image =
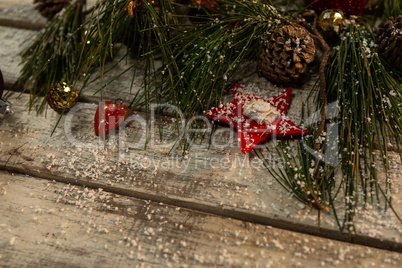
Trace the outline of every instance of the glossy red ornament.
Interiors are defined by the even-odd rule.
[[[317,14],[319,14],[323,11],[327,9],[339,9],[343,11],[347,16],[354,15],[358,15],[361,11],[367,4],[368,0],[304,0],[305,4],[308,5],[314,2],[309,8],[313,9]]]
[[[94,122],[94,128],[96,136],[100,136],[106,134],[108,134],[110,129],[114,129],[118,127],[120,123],[124,121],[130,114],[130,109],[126,106],[121,103],[116,104],[116,103],[108,101],[104,101],[103,103],[99,105],[96,111]]]

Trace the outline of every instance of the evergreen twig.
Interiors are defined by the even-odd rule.
[[[320,167],[307,148],[313,148],[314,143],[308,135],[299,145],[298,153],[292,154],[290,149],[286,150],[282,149],[276,152],[285,160],[284,172],[276,172],[271,167],[267,167],[268,171],[289,191],[298,199],[317,208],[324,209],[315,202],[328,203],[331,207],[340,228],[349,232],[354,232],[353,220],[358,204],[368,202],[383,203],[383,209],[390,207],[400,221],[392,205],[392,181],[389,174],[389,166],[388,145],[391,141],[396,145],[398,152],[402,153],[400,147],[402,140],[402,112],[399,104],[402,99],[402,87],[390,74],[384,66],[382,61],[376,53],[373,34],[367,25],[360,25],[352,21],[344,31],[337,46],[332,49],[328,65],[325,72],[327,83],[327,92],[328,100],[318,98],[318,108],[322,107],[327,102],[337,102],[339,109],[336,117],[327,119],[333,124],[339,124],[340,128],[334,140],[328,140],[328,134],[332,131],[327,127],[327,137],[320,151],[323,156],[334,143],[339,150],[332,153],[332,158],[337,159],[339,154],[341,162],[339,166],[329,165],[325,160]],[[345,206],[345,214],[342,224],[338,218],[334,201],[341,191],[343,191]],[[377,168],[380,163],[385,169],[386,180],[380,180],[377,174]],[[321,196],[317,200],[304,194],[301,185],[316,185],[307,189],[314,196]],[[333,176],[339,170],[343,176],[341,180],[335,180]],[[320,180],[312,180],[311,173],[320,174]],[[320,92],[321,85],[316,83],[314,90]],[[256,152],[259,157],[264,161],[264,154]],[[374,159],[377,151],[381,161]],[[286,144],[280,148],[288,148],[290,144]],[[309,163],[306,169],[305,162]]]
[[[346,29],[330,56],[328,46],[314,25],[292,19],[277,11],[269,1],[239,0],[220,0],[214,11],[198,6],[204,13],[195,25],[182,25],[178,22],[181,16],[175,13],[175,3],[169,0],[159,0],[156,7],[148,0],[141,0],[142,6],[134,11],[133,19],[128,16],[127,9],[130,0],[105,1],[99,0],[88,20],[84,23],[85,11],[82,1],[75,2],[54,18],[39,34],[22,54],[24,65],[18,83],[31,93],[31,107],[38,97],[45,95],[54,84],[64,80],[74,85],[82,80],[84,87],[94,80],[94,75],[101,79],[102,85],[99,91],[102,97],[103,87],[103,75],[114,67],[107,69],[106,62],[115,55],[117,50],[127,46],[129,50],[118,63],[130,55],[138,60],[111,81],[141,65],[144,71],[143,90],[132,95],[131,107],[144,104],[149,120],[150,102],[169,102],[191,116],[205,111],[215,105],[219,105],[227,83],[240,65],[249,59],[255,60],[257,48],[268,32],[285,23],[299,23],[310,31],[312,36],[321,45],[324,55],[320,64],[319,81],[313,89],[318,93],[317,103],[319,110],[318,124],[311,126],[310,135],[300,141],[296,152],[292,153],[290,143],[284,142],[275,152],[284,159],[284,169],[276,170],[267,165],[268,172],[299,200],[323,211],[332,210],[340,228],[353,232],[353,217],[362,192],[364,202],[381,202],[381,196],[385,199],[385,208],[392,208],[391,191],[392,182],[389,175],[388,143],[396,143],[397,151],[402,154],[400,146],[402,139],[402,113],[399,105],[402,100],[402,87],[389,73],[376,53],[370,27],[352,22]],[[338,161],[338,154],[342,157],[339,166],[330,164],[324,159],[315,159],[307,148],[313,148],[317,154],[325,155],[334,141],[320,139],[332,130],[324,124],[331,120],[333,124],[340,123],[339,140],[335,141],[339,150],[330,156]],[[386,18],[400,14],[402,2],[394,0],[382,0]],[[340,194],[344,194],[346,214],[342,224],[338,218],[335,200]],[[377,177],[375,155],[377,151],[388,176],[384,182]],[[338,102],[338,119],[327,118],[326,104],[330,102]],[[336,170],[342,173],[342,180],[336,181],[334,176]],[[154,61],[157,57],[163,66],[158,70]],[[264,152],[256,151],[257,156],[264,161]],[[395,77],[401,78],[402,74],[394,73]],[[184,152],[189,144],[184,144]]]
[[[64,80],[75,80],[79,75],[79,69],[77,65],[77,50],[81,41],[82,31],[81,26],[84,22],[84,17],[82,11],[85,5],[83,1],[78,1],[68,6],[53,18],[28,45],[26,49],[22,52],[22,63],[23,65],[20,76],[17,80],[14,86],[23,85],[23,92],[30,91],[30,109],[39,97],[47,94],[51,87]],[[45,105],[43,101],[38,111],[42,111]]]
[[[396,82],[383,65],[382,61],[376,53],[373,35],[369,27],[352,21],[341,36],[340,42],[331,55],[331,64],[326,73],[329,80],[328,89],[328,95],[329,101],[337,101],[340,106],[339,114],[340,132],[339,146],[342,159],[342,171],[344,178],[345,203],[348,208],[345,223],[352,225],[353,216],[358,202],[358,187],[361,186],[366,201],[368,197],[379,204],[381,192],[384,191],[385,209],[391,201],[391,185],[389,175],[388,143],[393,142],[399,147],[402,141],[402,112],[399,105],[402,95],[402,87]],[[374,142],[378,143],[378,150],[382,164],[385,168],[386,180],[381,183],[377,175]]]
[[[320,65],[319,72],[319,95],[321,106],[319,107],[321,118],[319,123],[314,133],[315,144],[314,145],[314,150],[317,152],[321,151],[322,141],[322,136],[325,130],[325,123],[327,111],[327,101],[326,84],[325,69],[330,56],[330,49],[328,45],[320,33],[317,29],[317,17],[318,16],[314,15],[314,21],[312,26],[304,21],[301,21],[301,25],[305,27],[310,30],[312,37],[319,43],[323,50],[323,54]],[[317,185],[321,176],[318,168],[314,175],[314,179]],[[322,164],[321,163],[321,159],[318,159],[318,165]]]
[[[375,8],[376,8],[376,17],[381,17],[382,20],[385,21],[389,19],[391,17],[397,18],[398,16],[402,14],[402,1],[398,0],[381,0]]]
[[[204,15],[204,21],[195,25],[190,29],[184,31],[171,41],[174,57],[172,61],[163,67],[162,73],[167,73],[162,78],[161,94],[188,114],[193,115],[207,110],[214,105],[219,104],[224,89],[234,72],[245,59],[255,59],[258,46],[263,37],[277,26],[276,20],[283,17],[270,5],[259,1],[221,0],[216,8],[217,14]]]

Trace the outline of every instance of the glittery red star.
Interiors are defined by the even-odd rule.
[[[225,123],[236,128],[242,152],[246,154],[252,150],[255,146],[268,137],[274,136],[279,137],[298,136],[307,134],[307,131],[302,129],[294,124],[286,115],[292,91],[292,87],[287,89],[278,95],[266,99],[262,99],[251,93],[246,91],[243,87],[233,84],[233,90],[234,100],[230,103],[221,106],[217,108],[213,108],[207,112],[206,117],[213,120]],[[270,124],[264,123],[261,125],[256,121],[249,118],[243,114],[243,105],[247,102],[260,99],[268,103],[280,113],[280,116]]]

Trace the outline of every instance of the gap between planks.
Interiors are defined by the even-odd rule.
[[[82,265],[96,267],[132,267],[146,264],[170,267],[205,267],[220,266],[241,267],[300,266],[327,267],[336,266],[340,264],[357,266],[396,267],[402,256],[397,253],[314,237],[278,229],[170,206],[166,204],[150,202],[113,194],[108,192],[48,181],[38,178],[0,172],[0,202],[4,204],[0,221],[0,266],[22,266],[81,267]]]
[[[308,225],[283,221],[282,219],[269,218],[263,214],[257,213],[250,214],[247,210],[239,208],[225,208],[225,206],[219,207],[214,206],[208,203],[199,201],[195,202],[188,198],[182,198],[157,195],[113,186],[109,186],[101,183],[86,181],[82,181],[75,179],[54,175],[47,175],[45,169],[27,170],[26,168],[14,165],[1,165],[0,170],[31,176],[67,184],[96,189],[100,188],[107,192],[125,196],[133,197],[138,199],[175,206],[219,216],[231,218],[247,222],[275,227],[281,229],[314,236],[365,246],[402,253],[402,244],[384,239],[383,240],[360,235],[351,235],[335,230],[324,228],[312,228]]]
[[[50,172],[46,167],[47,163],[42,163],[40,159],[27,159],[31,157],[37,158],[41,154],[47,154],[53,150],[56,154],[56,148],[50,144],[50,137],[46,138],[52,121],[57,115],[53,111],[47,119],[27,114],[24,104],[28,97],[24,93],[18,102],[15,102],[16,113],[14,117],[3,121],[5,129],[9,129],[11,136],[5,131],[2,135],[5,139],[2,147],[4,152],[1,168],[9,171],[43,178],[81,186],[85,185],[94,188],[102,188],[114,193],[135,197],[146,200],[151,200],[202,211],[217,215],[234,218],[246,221],[270,225],[285,229],[343,241],[352,241],[353,243],[386,249],[402,253],[401,243],[388,240],[392,237],[381,237],[373,238],[362,235],[354,235],[349,238],[348,234],[340,232],[337,228],[333,229],[324,227],[320,228],[313,223],[306,224],[294,218],[287,218],[286,214],[282,214],[274,210],[264,209],[260,211],[254,211],[245,207],[239,208],[223,198],[223,204],[219,205],[220,196],[208,197],[208,193],[216,190],[213,189],[198,192],[187,188],[189,183],[181,183],[180,173],[171,173],[170,177],[165,177],[164,173],[159,173],[160,178],[156,178],[156,174],[147,172],[142,173],[144,183],[155,181],[158,185],[165,182],[168,186],[158,187],[157,191],[150,189],[149,186],[128,185],[116,183],[118,187],[108,185],[107,178],[99,182],[90,180],[83,175],[78,176],[57,171],[57,168]],[[27,140],[35,139],[37,143],[49,143],[49,148],[35,153],[28,148],[21,153],[17,150],[22,142],[20,135],[24,135]],[[93,118],[90,112],[84,111],[79,115],[79,130],[88,137],[92,137],[87,128],[82,128]],[[72,145],[59,134],[52,142],[56,144],[64,144],[69,147]],[[171,190],[172,183],[176,187],[185,187],[190,194],[184,195]],[[67,151],[63,147],[57,157],[62,157]],[[189,180],[199,180],[193,173]],[[223,175],[207,172],[214,177]],[[86,157],[84,161],[94,161],[94,159]],[[245,180],[246,186],[252,186],[249,181]],[[230,188],[225,187],[221,190],[229,190]],[[208,186],[216,188],[213,184]],[[141,155],[145,153],[136,152]],[[203,197],[195,196],[201,194]],[[214,156],[213,151],[209,151]],[[239,183],[235,179],[233,182]],[[171,180],[170,184],[167,180]]]
[[[262,216],[250,214],[245,210],[239,209],[231,209],[219,208],[206,204],[196,203],[190,200],[180,200],[175,197],[175,198],[167,200],[172,203],[170,204],[184,207],[193,206],[199,206],[198,210],[207,212],[218,215],[225,216],[248,221],[272,225],[278,225],[279,228],[284,227],[284,222],[273,219],[267,219],[266,216]],[[290,229],[294,228],[295,231],[310,233],[315,235],[322,236],[329,235],[329,238],[336,239],[344,241],[348,241],[349,239],[348,235],[343,233],[328,229],[322,228],[324,229],[311,228],[311,226],[285,222],[287,230],[289,227]],[[381,242],[377,239],[357,235],[352,237],[354,243],[383,248],[390,247],[395,247],[394,249],[388,248],[401,253],[401,246],[396,246],[396,243],[391,241],[385,240]],[[145,199],[164,199],[166,197],[140,192],[117,187],[109,187],[101,184],[103,189],[109,189],[111,192],[120,193],[130,192],[125,195],[135,195],[140,198]],[[90,182],[84,182],[76,180],[75,183],[73,179],[60,177],[59,180],[65,183],[73,183],[79,185],[86,185]],[[19,167],[10,167],[8,168],[15,169],[15,172],[26,173],[26,169],[19,169]],[[97,183],[94,183],[94,187],[97,188]],[[92,98],[90,101],[95,102]],[[50,180],[53,178],[46,178]],[[71,182],[67,181],[71,179]],[[40,175],[44,176],[43,173]]]

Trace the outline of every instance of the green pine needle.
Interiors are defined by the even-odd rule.
[[[85,6],[79,1],[72,4],[49,22],[22,53],[23,64],[22,73],[16,84],[24,86],[24,90],[31,93],[30,107],[54,85],[63,81],[74,86],[82,81],[84,90],[89,83],[100,78],[103,83],[99,91],[102,97],[104,87],[126,72],[131,72],[133,82],[137,65],[143,66],[144,73],[143,90],[133,95],[131,107],[144,105],[149,120],[150,103],[168,102],[178,107],[188,116],[196,115],[220,104],[225,88],[233,75],[246,60],[256,60],[258,47],[268,33],[284,23],[290,23],[287,17],[276,10],[269,1],[241,0],[220,0],[213,10],[208,10],[201,6],[193,7],[194,11],[202,11],[195,24],[189,24],[184,21],[189,16],[176,14],[176,7],[183,7],[172,0],[158,0],[156,7],[148,0],[134,12],[134,19],[128,16],[127,7],[131,0],[104,1],[99,0],[90,17],[85,20]],[[352,22],[345,29],[331,55],[326,71],[328,103],[335,102],[340,106],[334,124],[339,124],[337,151],[332,157],[340,160],[339,165],[330,165],[324,161],[317,161],[307,149],[316,142],[313,137],[305,137],[293,152],[289,143],[284,142],[276,151],[284,160],[284,170],[276,170],[267,166],[268,172],[299,200],[323,211],[332,210],[340,228],[353,232],[353,219],[358,202],[374,202],[392,208],[391,194],[392,182],[389,177],[389,144],[393,144],[394,149],[401,154],[402,128],[402,112],[399,105],[402,100],[402,87],[394,78],[402,75],[396,72],[391,73],[376,53],[373,35],[369,27]],[[103,75],[112,70],[113,66],[107,68],[106,62],[115,56],[117,50],[129,48],[119,62],[130,56],[138,60],[111,81],[103,82]],[[402,4],[400,0],[384,0],[380,3],[384,9],[383,19],[401,14]],[[346,212],[343,220],[339,220],[334,200],[340,196],[344,196]],[[376,151],[387,175],[382,181],[377,175]],[[334,141],[325,140],[319,153],[325,155]],[[265,156],[261,150],[255,152],[263,161]],[[322,100],[317,98],[317,107],[323,107]],[[160,69],[156,67],[156,59],[163,65]],[[318,171],[321,176],[318,181],[314,176]],[[43,110],[45,103],[43,99],[39,111]],[[338,172],[343,176],[340,180],[335,177]],[[310,133],[314,133],[315,125],[311,125]],[[183,151],[187,150],[189,145],[184,143]],[[327,138],[331,130],[326,128]]]
[[[15,85],[22,85],[24,92],[29,90],[31,99],[30,104],[30,109],[38,98],[47,94],[51,87],[60,82],[74,80],[79,76],[77,58],[77,52],[82,36],[82,30],[80,27],[84,21],[83,4],[80,2],[70,5],[50,21],[43,30],[42,29],[22,53],[22,66],[21,74]],[[38,111],[42,111],[45,103],[43,101]]]
[[[162,81],[161,94],[170,102],[176,105],[186,114],[193,115],[207,110],[212,106],[219,104],[224,90],[234,72],[245,59],[256,59],[259,44],[267,33],[275,28],[277,24],[283,22],[282,16],[272,6],[259,1],[222,0],[216,8],[216,13],[205,16],[204,21],[187,30],[185,29],[170,42],[174,57],[171,62],[164,66],[162,70]]]
[[[136,66],[145,66],[144,84],[145,90],[141,93],[133,95],[131,106],[149,103],[151,90],[147,90],[156,78],[154,74],[155,70],[154,57],[159,53],[165,61],[171,61],[172,50],[166,44],[170,39],[174,29],[178,24],[174,11],[173,3],[169,0],[160,0],[156,7],[152,5],[150,0],[144,0],[142,5],[134,12],[134,18],[129,17],[127,9],[130,0],[108,1],[99,0],[95,6],[89,18],[85,21],[85,13],[82,1],[74,2],[53,18],[39,34],[35,37],[33,42],[22,52],[22,73],[15,85],[23,85],[25,91],[29,91],[31,96],[31,107],[37,101],[39,96],[45,96],[50,88],[56,84],[63,81],[75,87],[79,81],[83,83],[83,89],[92,82],[100,78],[103,85],[103,75],[112,70],[113,66],[106,69],[106,63],[121,49],[128,47],[128,51],[119,62],[130,56],[138,60],[122,73],[132,71],[134,80]],[[109,81],[98,90],[102,97],[103,88],[113,81]],[[46,103],[44,98],[38,112],[42,111]]]
[[[358,204],[363,203],[375,203],[384,209],[391,208],[399,220],[401,220],[392,206],[392,181],[389,174],[389,144],[393,145],[394,150],[401,154],[402,130],[402,112],[399,105],[402,100],[402,87],[393,77],[387,68],[383,64],[376,52],[373,34],[368,26],[358,24],[352,21],[343,32],[337,46],[333,49],[326,70],[328,103],[336,103],[339,108],[333,119],[329,119],[328,123],[338,125],[339,131],[334,134],[334,129],[326,128],[326,138],[319,153],[324,156],[335,144],[339,151],[330,153],[334,161],[339,155],[340,159],[339,165],[328,165],[328,161],[322,161],[322,165],[317,165],[317,161],[311,154],[307,148],[313,148],[312,137],[306,137],[299,143],[297,152],[292,154],[287,143],[280,145],[276,152],[284,159],[285,164],[283,171],[276,171],[268,167],[268,172],[299,200],[325,211],[329,205],[340,228],[349,232],[354,232],[354,225],[353,221]],[[342,222],[338,218],[338,213],[334,201],[342,193],[345,205],[345,214]],[[385,179],[380,179],[377,170],[381,164],[384,169],[386,175]],[[319,168],[321,176],[319,181],[314,181],[312,175]],[[264,161],[265,157],[263,153],[255,152]],[[317,97],[317,107],[321,107],[322,103]],[[341,178],[334,176],[340,172]],[[313,91],[318,91],[317,85]],[[379,155],[379,160],[374,156]]]
[[[389,19],[390,17],[394,17],[395,19],[400,15],[402,15],[402,1],[398,0],[381,0],[377,6],[376,7],[377,11],[377,15],[382,18],[383,22]]]
[[[380,202],[380,195],[386,199],[385,208],[391,204],[391,185],[389,175],[389,162],[388,151],[389,144],[393,144],[397,151],[401,153],[400,147],[402,140],[402,112],[399,105],[402,99],[402,87],[392,76],[384,66],[375,49],[374,37],[369,27],[352,22],[345,30],[341,36],[339,45],[333,49],[329,66],[326,74],[328,82],[327,86],[328,92],[328,102],[337,101],[340,106],[339,116],[340,132],[339,148],[342,159],[342,171],[344,178],[345,201],[348,208],[345,223],[352,221],[358,201],[359,186],[363,192],[365,202]],[[377,169],[374,155],[377,150],[386,173],[386,179],[381,182],[377,175]]]

